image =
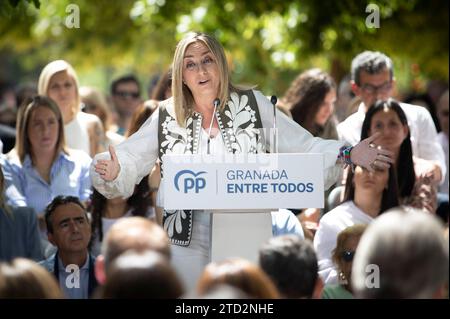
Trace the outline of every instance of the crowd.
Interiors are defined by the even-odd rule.
[[[322,153],[324,157],[325,208],[281,207],[271,213],[273,238],[260,245],[258,262],[235,257],[215,262],[210,261],[210,213],[197,210],[167,211],[164,206],[162,155],[171,153],[186,154],[265,153],[275,149],[261,129],[272,127],[274,112],[270,100],[258,90],[233,84],[224,51],[217,40],[203,33],[189,33],[176,47],[172,64],[145,99],[137,76],[127,75],[113,80],[107,97],[96,87],[80,86],[76,71],[66,60],[51,61],[43,68],[36,85],[17,92],[16,107],[0,114],[0,298],[207,298],[213,296],[230,298],[448,298],[448,86],[420,105],[405,103],[395,89],[396,84],[392,59],[380,52],[365,51],[354,57],[347,77],[338,82],[323,70],[312,68],[299,74],[285,93],[281,92],[276,112],[278,136],[277,151],[281,153]],[[2,88],[0,100],[7,95]]]

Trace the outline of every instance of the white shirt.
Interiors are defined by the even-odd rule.
[[[324,215],[319,222],[319,226],[314,238],[314,246],[317,256],[319,267],[319,274],[326,285],[327,284],[338,284],[336,268],[332,260],[332,251],[336,248],[337,238],[339,233],[348,227],[358,224],[368,224],[374,219],[364,212],[355,205],[353,201],[347,201],[338,206]]]
[[[150,118],[143,124],[139,130],[125,141],[116,147],[116,152],[120,165],[120,171],[118,176],[113,182],[105,182],[95,171],[94,166],[98,159],[111,159],[108,152],[97,154],[94,159],[90,174],[94,187],[107,198],[113,198],[118,196],[129,197],[134,189],[134,185],[150,172],[158,157],[158,126],[159,112],[154,112]],[[324,183],[326,189],[334,184],[341,172],[341,165],[336,165],[337,156],[340,148],[345,144],[339,141],[322,139],[315,137],[283,113],[277,110],[277,126],[279,131],[278,148],[280,153],[322,153],[324,157]],[[268,128],[273,127],[273,107],[270,101],[259,91],[253,91],[257,102],[263,127]],[[210,141],[211,155],[225,149],[220,133]],[[202,132],[201,143],[199,152],[206,154],[207,150],[207,132]],[[173,103],[168,105],[167,110],[175,118]],[[162,193],[157,201],[161,203]],[[270,138],[263,139],[268,143]],[[270,145],[266,145],[266,149],[270,149]]]
[[[440,166],[443,177],[441,183],[444,179],[447,168],[445,162],[445,157],[442,149],[437,141],[437,132],[433,121],[430,114],[426,108],[415,105],[400,103],[401,108],[405,112],[410,130],[412,149],[414,155],[422,159],[437,161],[437,164]],[[353,146],[360,141],[362,126],[366,113],[364,103],[361,103],[357,111],[351,115],[337,126],[339,139],[345,141]]]
[[[446,133],[440,132],[437,137],[437,139],[439,143],[442,147],[445,155],[445,159],[447,167],[449,166],[449,141],[448,136],[444,134]],[[439,191],[448,195],[449,193],[449,174],[448,169],[445,175],[444,183],[440,186]]]
[[[106,139],[107,139],[106,143],[106,147],[110,147],[108,146],[110,145],[116,146],[125,140],[125,137],[116,133],[112,131],[108,131],[104,134],[106,134]]]
[[[90,156],[90,142],[88,130],[88,125],[92,120],[92,114],[88,114],[80,111],[72,121],[68,123],[64,126],[64,131],[66,144],[69,148],[81,150],[85,152]]]
[[[272,233],[274,237],[279,236],[285,235],[292,234],[296,235],[304,239],[304,232],[300,222],[296,215],[293,214],[290,210],[286,209],[280,209],[277,211],[271,212],[272,222]]]

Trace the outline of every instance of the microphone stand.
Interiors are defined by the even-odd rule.
[[[211,120],[209,129],[208,133],[207,148],[207,153],[209,156],[210,152],[210,148],[211,132],[213,123],[215,116],[216,110],[220,103],[220,99],[216,98],[213,102],[214,106],[213,115]]]

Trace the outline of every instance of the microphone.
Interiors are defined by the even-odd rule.
[[[276,105],[277,101],[277,97],[273,95],[272,97],[271,95],[271,100],[270,100],[273,105]]]
[[[214,106],[213,115],[211,119],[210,125],[208,133],[207,148],[207,154],[210,154],[210,148],[211,132],[213,123],[215,116],[215,115],[217,108],[220,104],[220,100],[221,99],[218,98],[214,99],[213,104]]]
[[[276,132],[276,111],[277,97],[274,95],[272,95],[270,100],[273,106],[273,137],[272,135],[273,141],[273,145],[272,149],[276,152],[277,152],[276,137],[277,139]]]
[[[213,104],[215,109],[219,106],[220,102],[220,100],[221,99],[217,98],[213,101]]]

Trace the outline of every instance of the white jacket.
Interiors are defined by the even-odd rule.
[[[98,159],[111,159],[108,152],[101,153],[96,155],[92,164],[90,174],[94,187],[107,198],[112,198],[120,196],[129,197],[133,193],[135,184],[139,183],[141,179],[149,173],[157,160],[159,148],[158,143],[158,126],[159,112],[155,111],[152,115],[141,127],[138,131],[116,147],[116,152],[120,165],[120,171],[118,176],[114,181],[106,182],[94,171],[94,166]],[[344,142],[332,140],[326,140],[314,137],[307,131],[283,113],[277,110],[278,146],[279,153],[324,153],[324,183],[326,189],[335,183],[341,172],[341,165],[336,163],[338,153]],[[273,127],[273,107],[270,101],[259,91],[253,91],[257,102],[263,127],[268,128]],[[167,107],[169,114],[175,115],[173,102]],[[206,147],[200,147],[201,152],[206,152]],[[270,138],[265,138],[266,143],[270,143]],[[270,145],[266,145],[266,149],[270,149]]]

